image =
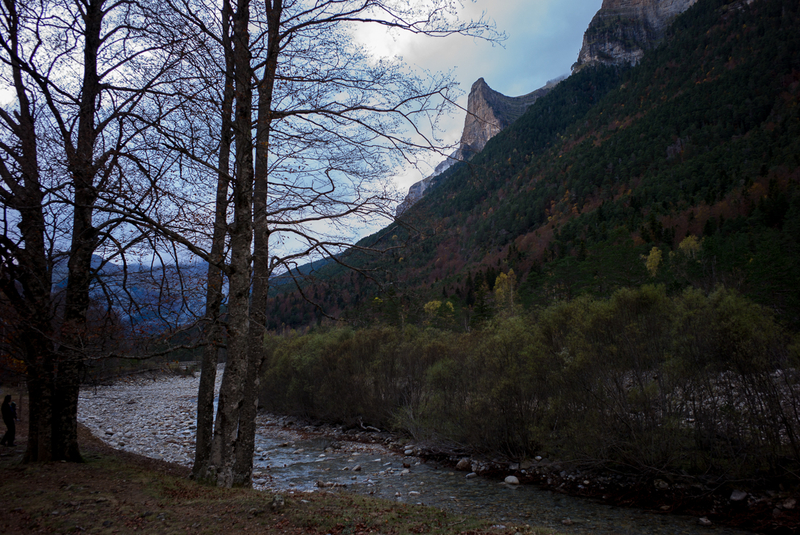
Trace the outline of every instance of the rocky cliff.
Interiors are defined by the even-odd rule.
[[[666,30],[673,19],[693,5],[698,0],[604,0],[601,8],[591,22],[585,33],[582,47],[577,60],[572,69],[574,73],[587,65],[602,64],[637,64],[646,50],[653,47],[664,35]]]
[[[547,94],[560,80],[554,80],[536,91],[517,97],[509,97],[491,89],[484,79],[480,78],[472,86],[468,97],[467,114],[458,148],[436,167],[432,175],[412,185],[405,200],[397,208],[396,213],[397,217],[420,199],[431,184],[431,180],[459,161],[466,161],[473,155],[481,151],[489,140],[517,119],[539,98]]]

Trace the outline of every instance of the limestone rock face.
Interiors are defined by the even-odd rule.
[[[518,97],[508,97],[490,88],[482,77],[472,85],[468,100],[468,108],[459,148],[462,159],[481,151],[489,140],[521,116],[529,106],[550,90],[551,85]]]
[[[604,64],[621,65],[625,64],[634,65],[640,60],[646,50],[653,47],[665,34],[666,30],[674,18],[692,6],[698,0],[604,0],[601,8],[591,22],[584,35],[583,44],[577,60],[572,69],[573,73],[588,65]]]
[[[560,80],[554,80],[536,91],[517,97],[509,97],[491,89],[484,79],[480,78],[472,86],[468,98],[467,114],[458,148],[436,167],[432,175],[412,185],[405,200],[397,208],[395,215],[399,216],[422,197],[432,183],[432,179],[445,171],[459,161],[465,161],[483,149],[489,140],[517,119],[537,100],[548,93]]]

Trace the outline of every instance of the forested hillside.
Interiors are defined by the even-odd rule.
[[[584,68],[557,86],[469,161],[442,174],[437,185],[394,225],[359,243],[385,253],[350,252],[336,259],[360,268],[354,272],[331,262],[297,292],[277,290],[271,299],[271,328],[279,335],[267,337],[259,402],[270,411],[355,426],[363,423],[404,433],[421,442],[516,460],[554,459],[594,475],[586,480],[606,482],[626,476],[636,480],[638,500],[660,488],[681,511],[689,504],[714,499],[712,521],[737,523],[736,515],[751,515],[750,528],[760,531],[797,528],[784,510],[728,507],[733,491],[796,493],[800,460],[800,336],[800,19],[800,7],[796,1],[762,0],[748,3],[702,0],[675,21],[665,41],[634,68]],[[522,472],[524,480],[581,493],[560,468]],[[351,326],[332,326],[322,313],[349,319]]]
[[[651,283],[663,284],[673,294],[691,286],[707,292],[722,285],[771,308],[780,322],[795,329],[800,325],[800,59],[799,5],[789,0],[736,1],[702,0],[677,19],[660,47],[647,53],[636,68],[586,68],[565,80],[510,127],[492,139],[480,154],[438,177],[439,185],[403,216],[403,221],[361,241],[361,245],[391,250],[379,256],[353,252],[342,259],[367,271],[368,277],[331,265],[319,271],[300,293],[278,290],[271,300],[271,328],[306,326],[320,321],[324,313],[358,322],[414,323],[430,319],[423,306],[433,300],[451,303],[450,328],[462,329],[490,317],[496,308],[495,279],[503,272],[513,280],[523,305],[529,308],[588,294],[605,297],[619,288]]]

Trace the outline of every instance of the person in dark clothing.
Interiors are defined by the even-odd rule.
[[[16,407],[15,403],[11,402],[11,395],[6,395],[0,408],[0,412],[2,412],[2,419],[7,428],[7,430],[0,443],[0,444],[8,446],[15,446],[15,422],[17,418],[16,411]]]

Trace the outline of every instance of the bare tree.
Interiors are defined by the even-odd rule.
[[[95,252],[113,248],[120,254],[146,239],[114,212],[104,212],[104,199],[139,190],[140,205],[147,194],[147,166],[132,150],[148,127],[168,112],[149,99],[160,92],[163,79],[179,61],[183,38],[156,2],[113,2],[106,0],[3,0],[1,11],[0,71],[4,84],[13,88],[15,100],[0,109],[0,194],[5,208],[0,246],[0,291],[17,313],[17,327],[25,336],[16,356],[26,363],[30,408],[27,461],[82,460],[77,441],[77,405],[81,366],[94,350],[91,313],[92,287],[100,268]],[[54,273],[65,271],[63,295],[55,286]],[[110,305],[104,314],[113,314]],[[152,21],[162,21],[157,29]]]
[[[435,136],[437,120],[451,102],[455,84],[447,74],[417,76],[400,61],[372,59],[352,38],[359,24],[380,24],[387,28],[433,36],[463,34],[497,38],[490,25],[483,21],[458,22],[450,0],[424,0],[411,5],[401,0],[280,0],[223,2],[221,6],[201,0],[171,0],[165,4],[195,30],[185,32],[198,36],[202,53],[181,58],[182,69],[195,72],[174,81],[175,92],[194,97],[157,126],[161,149],[174,156],[151,204],[137,204],[121,197],[117,209],[127,222],[169,240],[209,263],[205,319],[209,344],[204,354],[198,410],[198,436],[194,476],[222,486],[250,485],[259,371],[262,362],[269,278],[279,270],[292,269],[298,261],[315,256],[333,257],[353,243],[349,227],[381,213],[391,218],[389,206],[394,199],[386,180],[397,166],[439,146]],[[227,278],[226,364],[215,421],[211,419],[223,282]],[[215,198],[213,214],[203,226],[201,214],[210,214],[208,198]]]
[[[370,23],[431,36],[443,36],[455,33],[483,35],[491,29],[484,21],[460,23],[450,17],[449,2],[435,1],[413,5],[403,2],[369,0],[357,2],[330,1],[318,2],[269,0],[261,4],[240,0],[233,15],[233,53],[237,94],[234,131],[237,159],[234,193],[234,220],[230,235],[231,247],[228,357],[208,464],[195,467],[196,473],[221,485],[249,485],[251,478],[258,382],[263,353],[269,280],[277,269],[290,269],[298,259],[316,254],[333,257],[352,242],[337,227],[378,213],[387,214],[392,197],[383,182],[401,160],[412,160],[419,152],[436,148],[435,123],[452,98],[453,84],[449,77],[440,75],[417,77],[400,62],[374,60],[351,39],[357,25]],[[270,248],[270,241],[283,241],[282,246]],[[250,162],[251,145],[255,147],[255,162]],[[255,135],[252,145],[245,138]]]

